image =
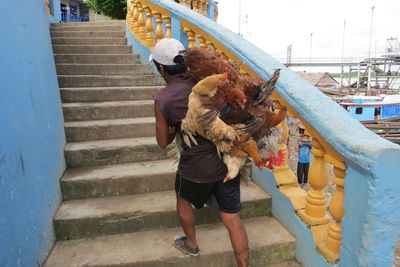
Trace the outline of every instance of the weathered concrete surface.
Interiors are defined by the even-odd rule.
[[[88,239],[66,241],[57,243],[44,267],[83,266],[120,266],[185,267],[189,266],[196,267],[236,266],[235,259],[227,231],[221,223],[197,226],[197,233],[198,244],[202,254],[198,257],[187,256],[173,247],[173,240],[183,234],[181,228],[173,228],[99,237]],[[295,239],[274,219],[267,217],[260,217],[243,221],[249,237],[250,257],[250,266],[266,266],[270,264],[294,259]]]
[[[154,104],[152,100],[141,100],[137,101],[121,101],[99,102],[71,103],[66,103],[62,105],[64,114],[64,119],[66,122],[73,121],[101,120],[111,119],[132,118],[145,117],[149,117],[154,116]]]
[[[99,197],[114,196],[170,190],[174,189],[174,184],[177,166],[173,160],[160,160],[158,161],[153,161],[125,164],[117,165],[99,166],[71,169],[67,170],[61,180],[61,187],[63,194],[63,199],[68,200]]]
[[[53,52],[56,54],[128,54],[131,50],[130,46],[126,45],[53,45]]]
[[[92,141],[84,142],[67,143],[65,147],[65,156],[68,167],[78,167],[127,163],[160,160],[166,159],[167,152],[170,148],[170,146],[162,150],[158,145],[154,137],[144,137],[142,138],[132,138],[109,140]]]
[[[126,22],[125,20],[111,20],[109,21],[99,21],[79,22],[75,22],[66,24],[64,23],[55,23],[51,24],[52,29],[57,28],[62,28],[69,27],[67,28],[76,27],[99,26],[125,26]]]
[[[51,30],[55,32],[58,31],[83,31],[87,32],[94,31],[120,31],[125,29],[126,28],[122,25],[101,26],[97,26],[88,24],[90,26],[85,26],[86,24],[85,25],[73,26],[68,25],[61,27],[52,27],[52,29]]]
[[[81,54],[75,53],[77,54],[56,54],[54,55],[56,63],[65,63],[88,64],[139,64],[140,60],[139,55],[133,54],[110,54],[112,55],[106,54]]]
[[[52,37],[52,44],[55,45],[127,45],[127,41],[125,37],[120,38],[101,37]]]
[[[165,191],[114,197],[90,199],[63,202],[54,218],[54,223],[57,240],[62,240],[73,239],[103,235],[139,231],[145,231],[154,229],[176,227],[180,226],[176,210],[176,199],[174,190]],[[271,200],[267,194],[256,186],[252,184],[246,185],[242,185],[241,195],[243,206],[241,214],[242,219],[270,215]],[[219,221],[219,214],[213,209],[207,207],[200,210],[196,210],[197,217],[196,224],[202,224],[215,222]]]
[[[58,75],[133,75],[135,76],[148,74],[152,74],[151,68],[149,64],[95,64],[97,65],[91,64],[64,64],[58,63],[56,66]]]
[[[96,102],[119,101],[146,100],[151,100],[153,94],[162,88],[162,86],[142,86],[138,87],[101,87],[67,88],[61,88],[61,95],[63,103],[80,102]]]
[[[125,138],[146,137],[154,136],[155,132],[155,117],[141,117],[139,118],[132,118],[120,119],[106,120],[84,121],[67,122],[64,124],[67,142],[73,142],[88,141],[101,140]]]
[[[123,31],[55,31],[51,30],[50,33],[51,33],[51,37],[125,37],[125,32]]]
[[[165,84],[164,80],[162,79],[160,75],[144,75],[138,76],[128,75],[122,76],[124,75],[59,75],[58,80],[61,87],[80,87],[84,86],[89,87],[100,87],[109,86],[113,87],[118,86],[159,86]]]

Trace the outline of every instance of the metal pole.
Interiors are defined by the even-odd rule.
[[[238,22],[238,32],[240,37],[241,35],[241,0],[239,0],[239,6],[238,17],[239,15]]]
[[[345,31],[346,21],[344,21],[343,28],[342,46],[342,58],[341,75],[341,80],[340,84],[342,88],[343,84],[343,81],[344,71],[343,67],[344,69],[343,63],[344,65],[344,53],[345,37]]]
[[[309,58],[310,62],[311,64],[312,54],[312,39],[313,33],[310,33],[310,60]]]
[[[371,84],[370,82],[372,69],[371,60],[371,55],[370,57],[371,49],[372,36],[373,22],[373,14],[375,6],[372,6],[371,9],[371,18],[370,35],[369,45],[368,58],[368,63],[369,61],[368,68],[368,82],[366,95],[370,95],[369,94],[371,88]]]

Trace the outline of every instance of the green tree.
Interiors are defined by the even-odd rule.
[[[108,16],[114,19],[123,19],[126,17],[127,9],[127,0],[84,0],[83,2],[90,8],[97,12],[99,12],[104,15]]]

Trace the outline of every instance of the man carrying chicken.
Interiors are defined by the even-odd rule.
[[[198,209],[202,208],[211,195],[215,196],[219,205],[221,219],[229,232],[233,249],[239,266],[248,266],[249,255],[247,234],[238,214],[241,208],[240,193],[240,179],[235,179],[222,183],[227,174],[226,166],[220,157],[214,143],[196,134],[195,138],[197,145],[191,147],[183,143],[176,177],[175,186],[177,201],[177,212],[185,235],[174,241],[174,246],[187,254],[198,257],[200,251],[197,245],[195,230],[195,218],[192,205]],[[181,122],[187,113],[188,105],[188,97],[195,83],[187,72],[185,60],[181,52],[185,49],[178,40],[165,38],[157,43],[151,55],[151,59],[164,79],[167,85],[154,95],[154,105],[156,121],[156,136],[159,146],[164,148],[173,141],[176,135],[180,130]]]

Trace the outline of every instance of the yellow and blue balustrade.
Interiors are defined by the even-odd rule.
[[[296,177],[287,165],[287,159],[272,172],[253,168],[252,179],[260,187],[272,196],[272,214],[297,238],[296,259],[305,266],[321,267],[326,266],[392,266],[393,253],[400,230],[400,147],[379,137],[365,128],[342,108],[314,87],[266,53],[239,36],[215,22],[218,15],[218,9],[214,0],[128,0],[127,29],[128,41],[135,51],[139,51],[142,61],[148,62],[148,57],[155,44],[162,38],[171,37],[178,39],[187,47],[202,47],[217,50],[223,58],[237,63],[242,73],[268,80],[276,68],[281,68],[281,73],[273,97],[278,109],[283,105],[288,106],[290,116],[299,118],[306,127],[307,133],[312,136],[314,160],[310,166],[309,182],[311,190],[306,192],[298,186]],[[330,183],[327,165],[331,166],[334,174],[333,182],[335,190],[330,202],[324,191]],[[283,131],[283,139],[279,146],[285,155],[289,154],[284,141],[289,137],[286,121],[279,125]]]

